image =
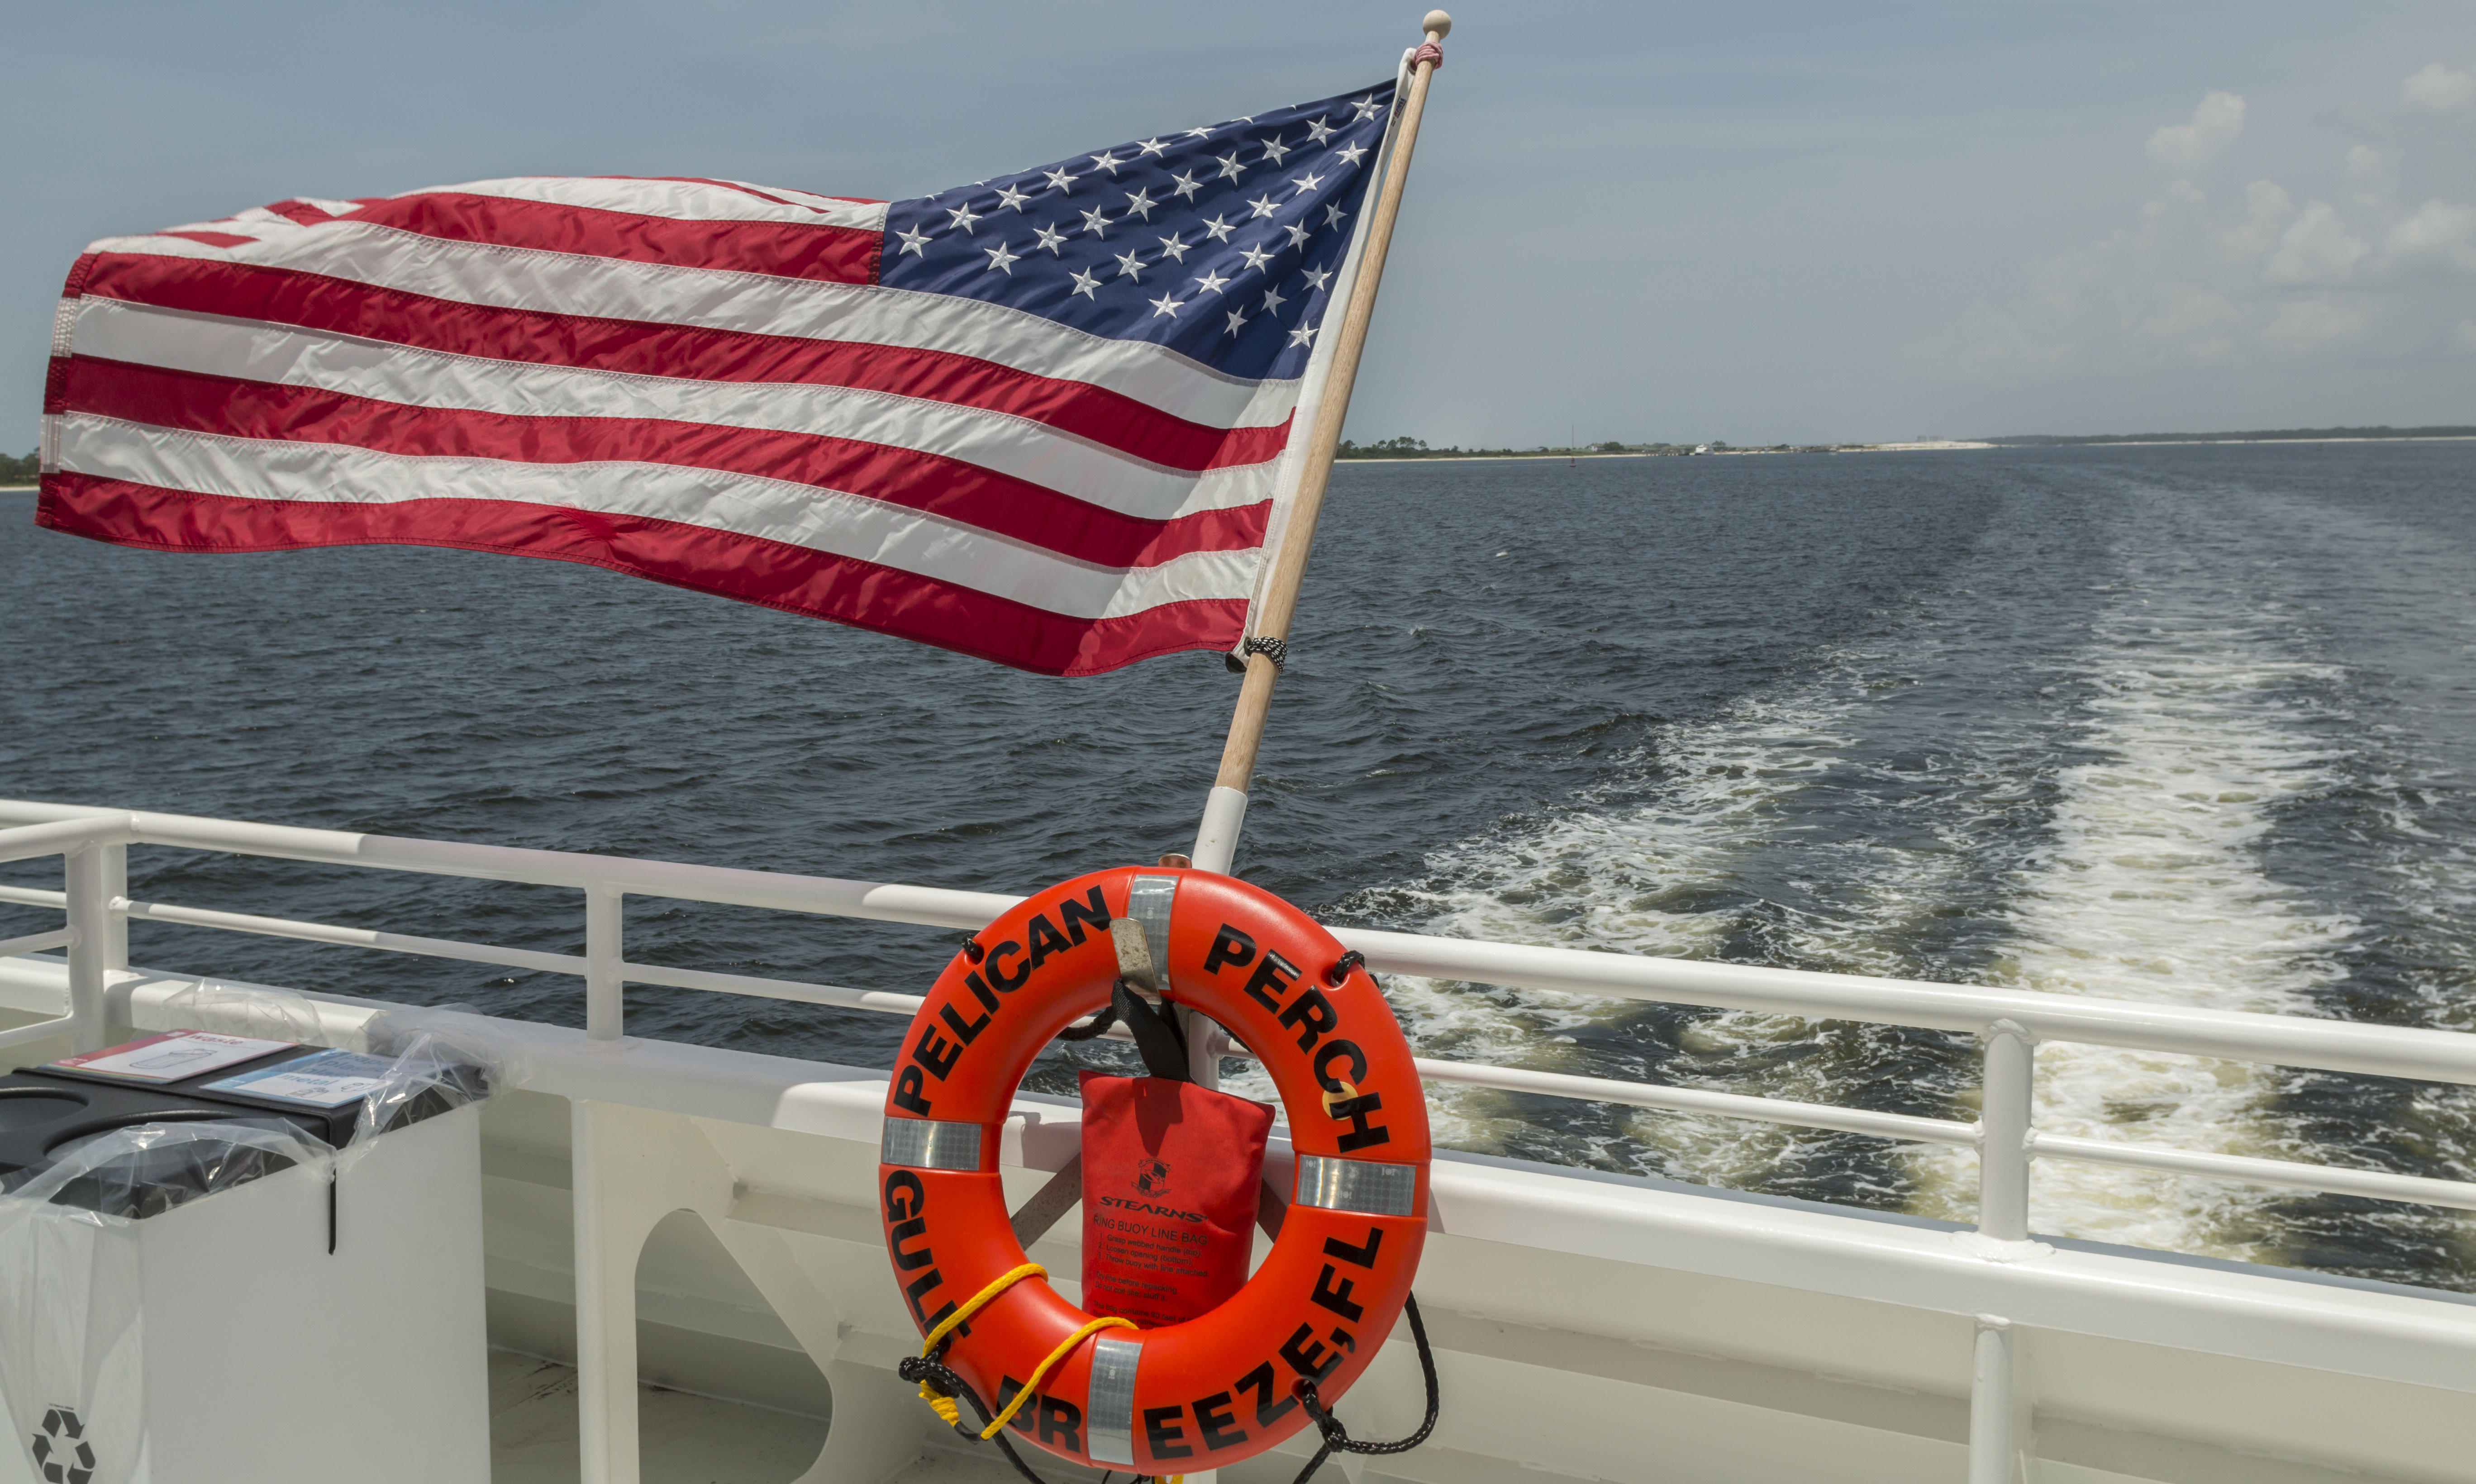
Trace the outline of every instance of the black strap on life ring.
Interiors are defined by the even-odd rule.
[[[1192,1081],[1184,1037],[1172,1011],[1155,1008],[1121,977],[1113,985],[1111,1002],[1083,1024],[1057,1032],[1057,1040],[1078,1042],[1096,1039],[1122,1020],[1127,1026],[1151,1076],[1175,1081]]]

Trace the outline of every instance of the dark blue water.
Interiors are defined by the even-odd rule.
[[[1347,465],[1339,473],[1254,796],[1240,871],[1321,914],[1385,927],[2476,1029],[2476,443],[2427,443]],[[30,495],[0,495],[0,795],[1013,892],[1189,845],[1236,687],[1215,655],[1176,656],[1092,680],[1042,680],[859,632],[560,564],[409,548],[200,557],[116,550],[34,530]],[[1429,1053],[1968,1117],[1975,1051],[1956,1037],[1401,980],[1389,988]],[[2476,1103],[2451,1089],[2045,1047],[2041,1122],[2076,1132],[2476,1178]],[[1968,1214],[1968,1163],[1867,1140],[1468,1090],[1439,1098],[1439,1132],[1465,1147],[1950,1216]],[[2041,1163],[2041,1228],[2476,1289],[2476,1225],[2463,1215]],[[579,952],[582,906],[569,892],[139,850],[134,896]],[[956,934],[631,900],[631,958],[917,992]],[[138,924],[133,957],[158,967],[579,1023],[575,979]],[[900,1024],[865,1013],[631,989],[631,1032],[882,1066]],[[0,907],[0,933],[34,930],[43,914]]]

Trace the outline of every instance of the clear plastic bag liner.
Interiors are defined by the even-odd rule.
[[[315,1005],[305,996],[294,991],[258,987],[243,988],[202,980],[170,996],[143,1017],[140,1029],[190,1029],[309,1045],[326,1045],[328,1040]]]
[[[333,1150],[294,1125],[278,1118],[240,1118],[167,1121],[113,1129],[65,1147],[49,1163],[14,1177],[16,1183],[0,1197],[0,1225],[47,1209],[95,1220],[140,1220],[300,1164],[327,1171]]]
[[[381,1013],[363,1027],[369,1053],[392,1058],[381,1084],[363,1097],[347,1158],[380,1133],[485,1099],[507,1075],[508,1051],[483,1017],[460,1010],[412,1009]]]
[[[143,1429],[132,1422],[144,1417],[139,1224],[144,1218],[297,1165],[332,1175],[331,1150],[286,1123],[254,1120],[202,1120],[119,1128],[79,1143],[0,1199],[0,1386],[19,1447],[26,1448],[37,1478],[88,1477],[112,1484],[148,1484],[152,1472]]]

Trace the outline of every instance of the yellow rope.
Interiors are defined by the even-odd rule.
[[[1040,1364],[1015,1397],[979,1435],[984,1440],[992,1438],[1032,1396],[1051,1370],[1063,1360],[1082,1341],[1102,1329],[1114,1327],[1137,1328],[1131,1320],[1111,1316],[1093,1320],[1078,1328],[1055,1348]]]
[[[922,1353],[925,1358],[932,1355],[937,1347],[947,1336],[1017,1282],[1028,1277],[1047,1277],[1046,1268],[1039,1264],[1027,1262],[995,1278],[971,1299],[937,1324],[925,1339]]]
[[[1047,1277],[1046,1270],[1041,1264],[1026,1262],[994,1279],[970,1300],[936,1325],[924,1340],[923,1358],[929,1357],[950,1333],[1018,1282],[1028,1277]],[[936,1390],[928,1380],[920,1382],[919,1394],[949,1426],[960,1426],[959,1409],[953,1398]]]

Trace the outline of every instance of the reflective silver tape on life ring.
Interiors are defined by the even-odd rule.
[[[1372,1215],[1408,1216],[1414,1213],[1417,1166],[1313,1155],[1299,1156],[1296,1204]]]
[[[1105,1334],[1092,1339],[1092,1360],[1087,1396],[1086,1431],[1087,1451],[1094,1462],[1132,1467],[1134,1460],[1134,1396],[1143,1342]]]
[[[1154,987],[1156,992],[1165,995],[1170,988],[1167,952],[1170,928],[1178,878],[1159,876],[1136,876],[1130,884],[1128,915],[1142,927],[1154,969],[1161,981]]]
[[[953,1171],[977,1171],[980,1168],[983,1129],[978,1124],[889,1117],[884,1120],[881,1140],[881,1163],[921,1169]]]

